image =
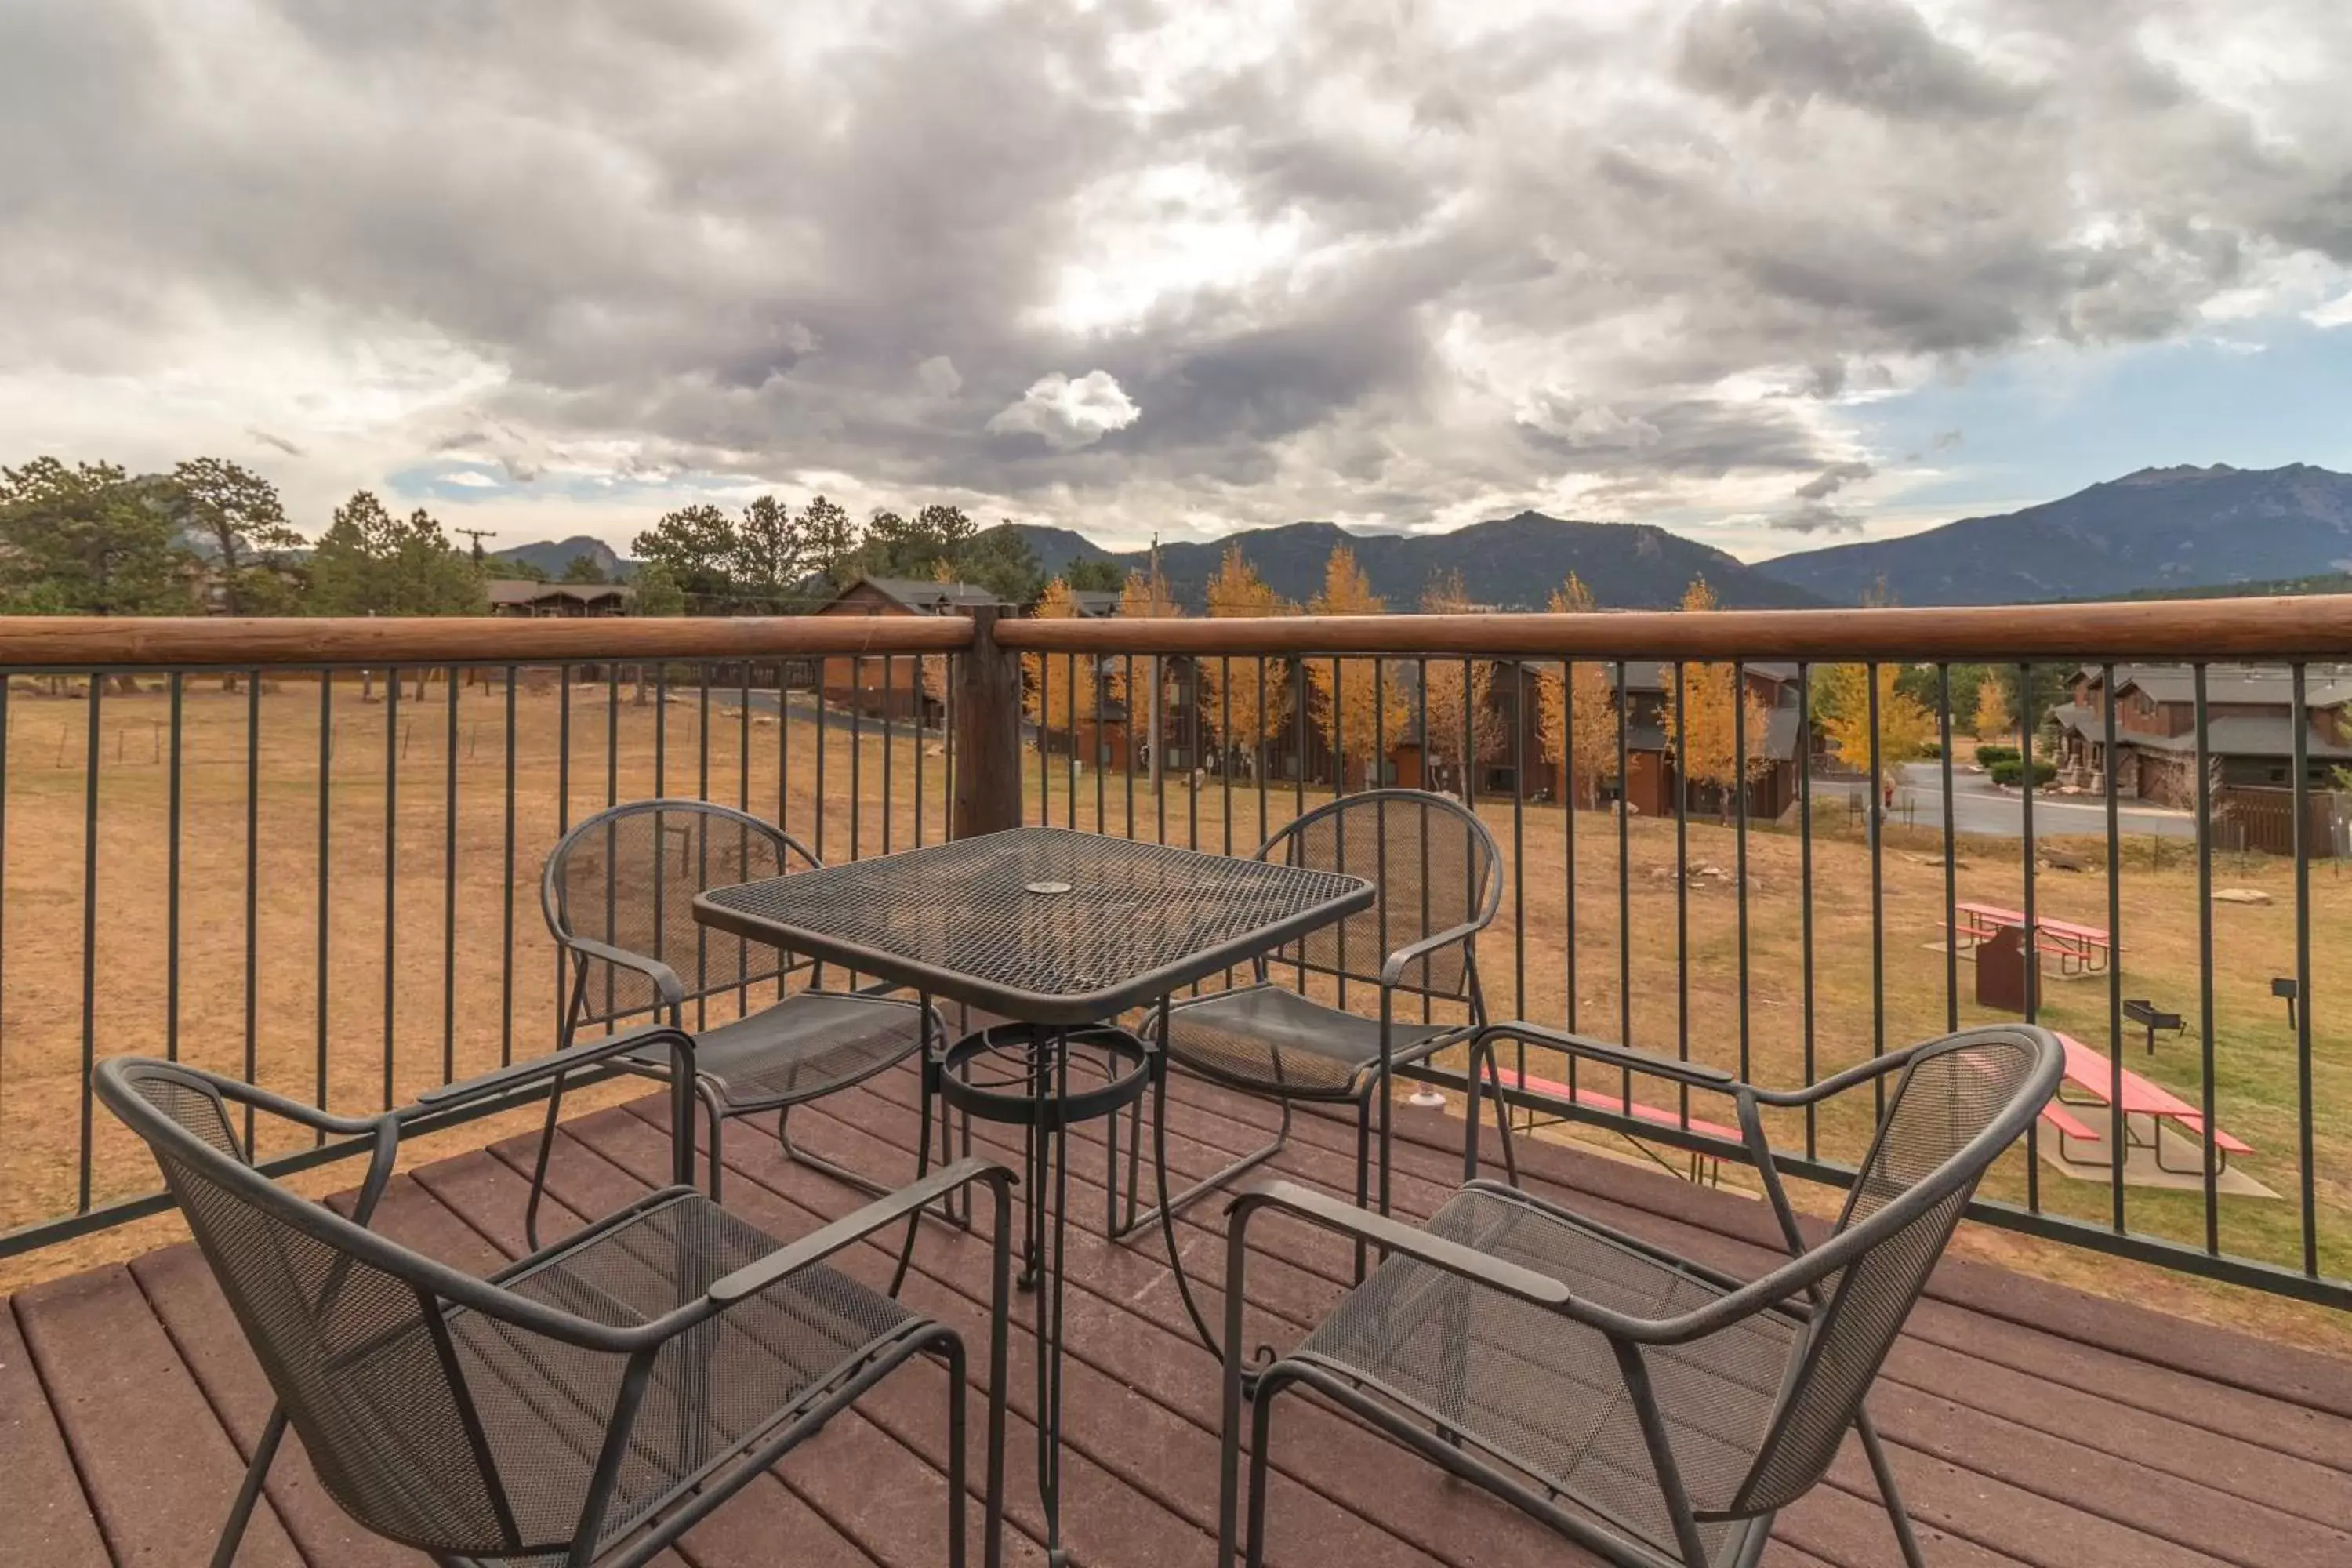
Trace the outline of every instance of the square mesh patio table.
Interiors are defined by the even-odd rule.
[[[747,939],[1012,1019],[923,1055],[927,1085],[964,1113],[1024,1128],[1024,1286],[1042,1286],[1037,1298],[1038,1472],[1050,1563],[1066,1561],[1059,1538],[1062,1282],[1066,1180],[1064,1132],[1073,1121],[1106,1117],[1111,1142],[1111,1205],[1116,1217],[1117,1113],[1151,1089],[1159,1098],[1154,1135],[1165,1138],[1165,1058],[1153,1045],[1111,1022],[1132,1009],[1165,1005],[1174,991],[1265,953],[1370,905],[1374,886],[1352,876],[1047,826],[1017,828],[704,892],[693,901],[696,920]],[[1216,1343],[1188,1289],[1165,1201],[1160,1225],[1184,1303],[1205,1342]],[[930,1129],[926,1121],[918,1167],[928,1167]]]
[[[1034,826],[708,891],[695,900],[695,918],[727,931],[1029,1024],[1079,1025],[1111,1019],[1369,906],[1375,889],[1360,878],[1065,829]]]

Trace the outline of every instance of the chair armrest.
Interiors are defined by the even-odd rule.
[[[1483,1026],[1472,1039],[1472,1058],[1497,1037],[1558,1049],[1629,1070],[1671,1079],[1695,1087],[1731,1092],[1744,1087],[1735,1075],[1717,1068],[1536,1026],[1520,1021],[1507,1020]]]
[[[1383,987],[1392,987],[1399,984],[1404,971],[1410,964],[1446,947],[1469,940],[1487,925],[1486,918],[1478,918],[1430,935],[1397,949],[1390,953],[1381,973],[1380,983]]]
[[[382,1113],[362,1117],[341,1116],[293,1100],[263,1088],[201,1068],[185,1066],[182,1068],[203,1078],[226,1100],[250,1106],[315,1131],[347,1137],[374,1137],[385,1118]]]
[[[1391,1253],[1402,1254],[1434,1268],[1548,1310],[1564,1310],[1572,1299],[1568,1287],[1557,1279],[1278,1178],[1246,1184],[1228,1205],[1229,1226],[1239,1236],[1256,1209],[1274,1207],[1344,1236],[1360,1238]]]
[[[502,1094],[566,1072],[582,1069],[606,1059],[660,1041],[671,1047],[674,1070],[683,1075],[692,1073],[693,1042],[690,1035],[667,1024],[651,1024],[423,1091],[415,1100],[417,1110],[442,1110],[454,1105]]]
[[[655,984],[663,1007],[672,1009],[681,1007],[685,997],[683,984],[674,970],[664,962],[567,931],[559,935],[559,942],[569,951],[644,974]]]
[[[761,1291],[971,1183],[984,1182],[993,1189],[998,1202],[998,1235],[1004,1233],[1012,1173],[1001,1163],[969,1157],[947,1166],[807,1235],[719,1279],[707,1290],[706,1300],[722,1308]]]

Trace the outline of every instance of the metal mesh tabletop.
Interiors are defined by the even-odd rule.
[[[696,919],[726,931],[1029,1022],[1073,1025],[1108,1018],[1370,905],[1374,888],[1357,877],[1050,827],[1024,827],[706,892],[695,900]]]

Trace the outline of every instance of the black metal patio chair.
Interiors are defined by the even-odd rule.
[[[450,1566],[495,1562],[619,1568],[646,1562],[908,1360],[929,1353],[948,1373],[950,1563],[965,1563],[966,1352],[958,1333],[827,1266],[833,1255],[974,1181],[993,1188],[996,1213],[983,1556],[990,1568],[1000,1563],[1009,1259],[1008,1171],[969,1159],[789,1244],[774,1240],[684,1185],[661,1189],[483,1279],[457,1271],[365,1228],[395,1162],[403,1120],[425,1105],[363,1120],[330,1115],[222,1077],[160,1060],[116,1057],[95,1069],[96,1094],[146,1142],[278,1398],[211,1560],[228,1568],[289,1420],[328,1493],[363,1528]],[[283,1189],[250,1165],[227,1110],[233,1102],[326,1135],[372,1140],[371,1162],[352,1220]],[[561,1069],[546,1058],[436,1093],[436,1107],[527,1086]],[[605,1059],[674,1034],[662,1028],[578,1048]]]
[[[1265,1552],[1265,1492],[1274,1399],[1293,1385],[1315,1391],[1456,1475],[1487,1488],[1592,1552],[1625,1568],[1746,1568],[1761,1557],[1775,1515],[1822,1479],[1850,1426],[1858,1434],[1909,1568],[1924,1561],[1864,1398],[1984,1172],[2033,1120],[2061,1079],[2063,1048],[2050,1033],[2022,1025],[1971,1030],[1885,1055],[1799,1091],[1767,1091],[1711,1068],[1509,1023],[1482,1032],[1473,1048],[1467,1184],[1419,1229],[1279,1181],[1251,1187],[1234,1200],[1229,1231],[1220,1568],[1235,1553],[1243,1399],[1253,1402],[1246,1562],[1255,1568]],[[1792,1259],[1746,1282],[1504,1184],[1475,1179],[1478,1071],[1493,1079],[1495,1038],[1521,1039],[1731,1098]],[[1273,1207],[1381,1249],[1385,1260],[1295,1348],[1252,1377],[1243,1362],[1243,1307],[1247,1231],[1254,1214]],[[1895,1074],[1875,1135],[1832,1236],[1808,1249],[1770,1159],[1759,1107],[1802,1107]]]
[[[1472,812],[1450,797],[1417,790],[1381,789],[1341,797],[1287,824],[1261,845],[1255,858],[1360,876],[1379,889],[1371,906],[1256,963],[1254,984],[1176,1003],[1168,1013],[1164,1047],[1170,1060],[1213,1082],[1280,1103],[1281,1121],[1271,1142],[1171,1198],[1164,1163],[1157,1173],[1163,1204],[1176,1213],[1277,1153],[1288,1139],[1294,1101],[1352,1104],[1357,1110],[1356,1203],[1390,1208],[1391,1087],[1393,1070],[1466,1040],[1486,1021],[1474,938],[1494,920],[1501,895],[1500,855],[1492,835]],[[1272,980],[1275,963],[1331,981],[1339,1005],[1328,1005]],[[1134,1214],[1140,1139],[1139,1102],[1137,1133],[1129,1143],[1129,1217],[1117,1230],[1123,1237],[1158,1220],[1159,1209]],[[1376,1019],[1346,1009],[1347,984],[1373,986],[1379,1002]],[[1370,1179],[1372,1112],[1379,1106],[1377,1193]],[[1420,1019],[1398,1018],[1399,998],[1423,998]],[[1465,1016],[1433,1020],[1432,1004],[1453,1004]]]
[[[733,808],[694,799],[656,799],[614,806],[572,827],[550,854],[541,882],[546,921],[564,956],[566,980],[558,1049],[571,1048],[582,1029],[648,1016],[693,1034],[691,1084],[709,1127],[707,1190],[713,1200],[722,1196],[722,1127],[729,1119],[774,1112],[783,1154],[872,1195],[890,1188],[793,1144],[788,1124],[793,1108],[870,1079],[946,1038],[939,1014],[902,999],[823,989],[823,966],[703,927],[692,918],[693,899],[704,890],[819,867],[814,852],[778,827]],[[537,1218],[563,1089],[561,1075],[551,1096],[527,1203],[526,1235],[538,1246]],[[667,1082],[673,1068],[667,1050],[650,1047],[618,1058],[622,1069]],[[732,993],[742,1016],[706,1029],[698,1026],[704,1004]],[[926,1073],[917,1175],[927,1170],[934,1097]],[[786,978],[806,968],[807,988],[782,995]],[[773,987],[777,998],[756,1009],[757,992]]]

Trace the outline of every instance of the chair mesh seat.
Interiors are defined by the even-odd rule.
[[[884,1069],[915,1053],[922,1044],[922,1011],[903,1001],[826,992],[803,992],[785,997],[752,1015],[696,1034],[696,1072],[718,1089],[730,1110],[751,1110],[807,1100]],[[667,1078],[672,1061],[668,1046],[657,1044],[627,1058],[635,1068]]]
[[[692,1476],[769,1428],[916,1319],[898,1303],[828,1268],[807,1269],[667,1344],[658,1354],[608,1514],[607,1542]],[[446,1318],[457,1359],[478,1405],[484,1436],[526,1543],[562,1540],[573,1526],[612,1415],[625,1365],[621,1358],[571,1347],[461,1309]],[[699,1295],[723,1276],[776,1249],[780,1243],[698,1195],[683,1195],[504,1283],[513,1292],[614,1326],[644,1323]]]
[[[1380,1022],[1330,1007],[1280,986],[1263,985],[1214,994],[1171,1010],[1165,1046],[1171,1059],[1204,1075],[1242,1087],[1294,1097],[1353,1098],[1381,1058]],[[1459,1026],[1391,1022],[1391,1057],[1403,1061],[1433,1039],[1460,1032]]]
[[[1392,1256],[1349,1294],[1293,1354],[1373,1385],[1370,1391],[1465,1436],[1562,1501],[1646,1540],[1676,1562],[1672,1523],[1614,1353],[1601,1333],[1402,1256]],[[1679,1468],[1698,1511],[1725,1507],[1762,1448],[1802,1327],[1790,1317],[1765,1312],[1690,1344],[1643,1352]],[[1430,1233],[1562,1281],[1581,1300],[1642,1319],[1663,1319],[1723,1295],[1718,1288],[1517,1194],[1474,1186],[1455,1194],[1426,1227]],[[1746,1523],[1718,1521],[1699,1527],[1711,1562],[1728,1562],[1745,1539]]]

